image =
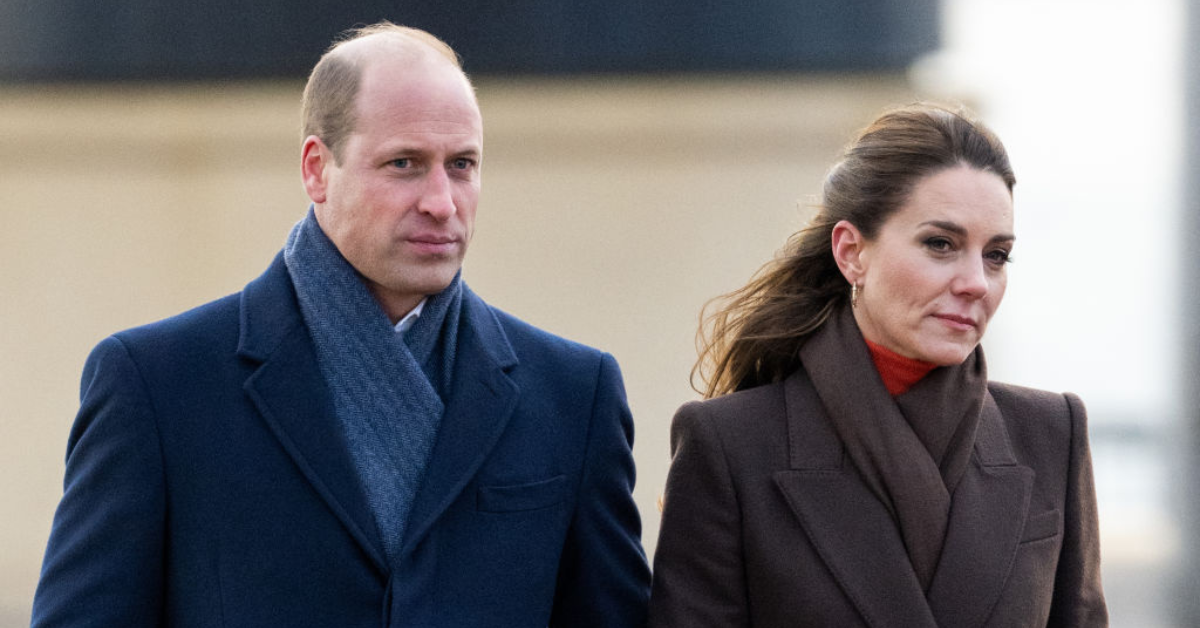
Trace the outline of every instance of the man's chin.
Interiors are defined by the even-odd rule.
[[[458,272],[460,267],[455,267],[424,273],[417,277],[411,277],[401,284],[407,284],[408,291],[431,296],[442,292],[449,286]]]

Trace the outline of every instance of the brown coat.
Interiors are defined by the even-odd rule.
[[[655,560],[650,624],[652,628],[755,627],[989,628],[1043,626],[1107,626],[1107,615],[1100,582],[1096,507],[1084,408],[1077,397],[989,383],[971,461],[954,494],[943,552],[927,595],[921,589],[894,521],[849,461],[807,375],[801,370],[783,382],[681,407],[672,424],[673,459],[665,493],[663,518]]]

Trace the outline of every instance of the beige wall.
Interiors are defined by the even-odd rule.
[[[698,312],[706,299],[738,286],[799,226],[825,171],[851,133],[884,107],[914,99],[904,81],[893,77],[865,76],[856,78],[602,79],[555,82],[486,80],[478,85],[485,121],[485,182],[476,235],[464,277],[488,301],[544,328],[614,353],[623,369],[637,428],[638,500],[650,552],[659,528],[655,505],[668,465],[667,425],[676,406],[696,396],[688,384]],[[0,87],[0,455],[5,471],[0,476],[0,626],[26,625],[42,553],[61,486],[65,442],[77,403],[79,371],[90,347],[112,331],[160,318],[238,289],[265,267],[307,205],[298,174],[298,83],[114,88]]]

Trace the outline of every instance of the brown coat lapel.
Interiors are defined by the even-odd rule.
[[[944,547],[927,595],[921,591],[894,521],[851,462],[804,370],[781,382],[682,407],[672,426],[672,462],[655,565],[650,627],[657,628],[934,627],[983,627],[1032,626],[1093,628],[1107,625],[1098,567],[1096,511],[1083,408],[1074,397],[992,383],[985,397],[971,459],[955,491]]]
[[[1033,471],[1017,463],[1008,444],[1002,417],[990,395],[986,396],[972,461],[954,495],[947,535],[936,574],[927,597],[921,589],[896,526],[883,504],[875,497],[849,462],[811,383],[803,375],[790,377],[785,383],[790,470],[775,472],[774,480],[817,551],[841,587],[870,626],[952,626],[970,628],[983,625],[1000,595],[1010,571],[1029,505]]]
[[[984,625],[1001,593],[1010,573],[1029,507],[1034,472],[1016,461],[1010,448],[1000,412],[991,396],[986,394],[976,439],[974,456],[953,496],[947,534],[938,568],[928,595],[929,604],[940,626],[971,628]]]
[[[787,380],[784,385],[791,470],[774,473],[774,480],[821,558],[868,625],[880,628],[896,625],[937,628],[897,528],[889,513],[853,468],[808,377],[801,371]]]

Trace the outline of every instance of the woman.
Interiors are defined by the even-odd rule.
[[[1079,398],[988,382],[980,340],[1003,296],[1013,236],[1012,190],[1015,180],[1003,146],[989,130],[959,113],[925,104],[886,113],[865,129],[826,178],[823,205],[811,225],[793,236],[785,250],[711,317],[699,368],[708,400],[683,405],[672,422],[672,458],[654,567],[650,622],[652,627],[913,627],[1107,626],[1099,573],[1097,517],[1084,410]]]

